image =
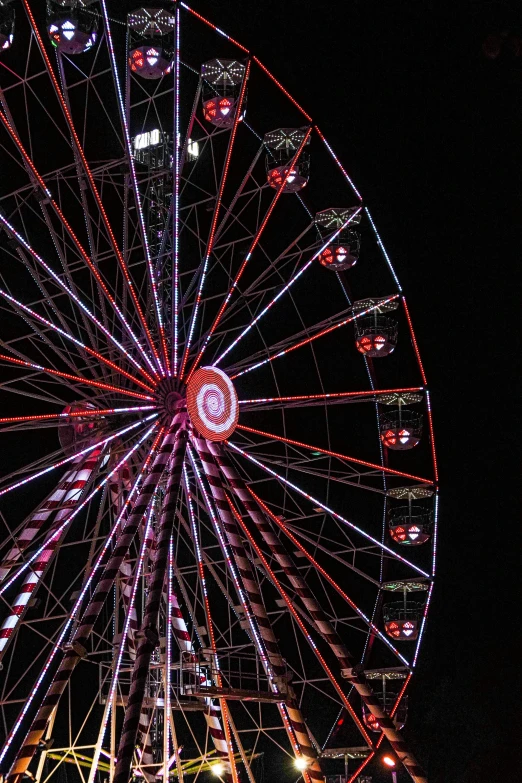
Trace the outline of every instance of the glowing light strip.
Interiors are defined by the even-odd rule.
[[[311,134],[311,128],[309,128],[294,156],[293,156],[286,173],[268,209],[260,227],[254,238],[235,278],[224,300],[203,343],[202,347],[194,362],[188,377],[187,382],[189,381],[199,362],[207,346],[225,311],[229,301],[237,287],[245,269],[256,247],[272,213],[283,191],[288,179],[291,174],[294,167],[297,163],[299,157]]]
[[[131,594],[129,600],[116,661],[113,671],[109,692],[107,697],[97,742],[93,756],[91,769],[89,775],[88,783],[92,783],[98,764],[108,720],[112,709],[112,705],[118,684],[119,671],[125,648],[125,641],[127,637],[131,620],[131,616],[134,605],[145,555],[148,550],[149,539],[153,509],[152,504],[149,511],[145,533],[142,542],[136,567],[136,572]]]
[[[67,517],[63,524],[42,544],[40,548],[29,557],[23,564],[19,566],[15,574],[8,581],[4,583],[0,589],[0,596],[18,579],[18,577],[26,571],[30,565],[55,539],[59,538],[60,534],[64,529],[70,523],[95,495],[107,482],[114,473],[116,469],[115,467],[75,509],[71,515]],[[145,434],[129,452],[127,456],[130,457],[139,446],[151,433],[158,423],[154,423]],[[140,424],[145,423],[157,415],[153,414],[145,418]],[[118,468],[123,463],[118,463]],[[100,443],[97,444],[99,448]]]
[[[96,317],[89,309],[79,298],[61,279],[51,268],[32,248],[26,241],[14,228],[0,212],[0,221],[17,240],[44,269],[57,284],[61,290],[69,296],[83,311],[87,316],[103,333],[142,373],[143,371],[139,364],[124,347]]]
[[[432,578],[435,577],[437,558],[438,529],[439,496],[438,492],[435,494],[434,507],[434,516],[433,537],[432,560]]]
[[[412,664],[412,668],[416,666],[417,661],[420,650],[420,646],[424,632],[425,628],[426,621],[433,590],[434,585],[433,582],[430,585],[426,601],[423,612],[423,616],[417,642],[415,653]]]
[[[230,441],[226,441],[226,444],[266,472],[270,474],[286,485],[290,487],[316,505],[320,507],[329,514],[361,535],[380,549],[383,549],[387,552],[394,558],[399,560],[423,576],[429,579],[429,574],[424,571],[382,543],[375,539],[353,523],[349,521],[323,503],[265,465]]]
[[[148,391],[153,392],[153,388],[139,380],[99,353],[91,348],[87,346],[78,339],[64,330],[54,324],[28,307],[0,288],[0,296],[15,305],[33,318],[61,335],[66,339],[71,341],[87,353],[105,364],[118,373],[126,377],[139,386]]]
[[[84,170],[91,186],[92,192],[102,216],[103,221],[127,284],[127,286],[154,356],[161,367],[161,364],[145,318],[138,299],[126,264],[113,232],[92,174],[75,129],[72,117],[63,96],[41,37],[35,20],[30,8],[28,0],[22,0],[40,51],[43,58],[68,125],[70,132],[83,165]]]
[[[402,288],[400,284],[388,254],[385,248],[379,233],[374,222],[372,217],[367,207],[365,207],[365,212],[368,218],[373,230],[377,240],[377,243],[383,255],[397,286],[398,290],[402,293]]]
[[[1,490],[0,491],[0,497],[5,494],[21,486],[25,485],[31,481],[67,463],[100,447],[121,436],[135,428],[140,426],[146,419],[134,423],[108,437],[98,441],[95,444],[78,451],[71,455],[38,472],[15,483]]]
[[[183,467],[186,497],[192,529],[193,541],[195,547],[204,605],[206,619],[211,648],[217,675],[216,679],[218,687],[222,687],[222,680],[220,672],[220,668],[215,639],[213,624],[208,597],[205,574],[196,521],[193,508],[192,499],[186,466]],[[223,727],[227,748],[230,767],[234,782],[238,783],[238,779],[233,748],[230,735],[228,723],[228,709],[225,699],[219,699],[221,711],[223,718]],[[191,453],[191,464],[194,465],[194,458]]]
[[[394,655],[406,665],[409,666],[409,662],[393,645],[388,637],[379,630],[379,629],[362,611],[342,589],[328,573],[306,549],[296,537],[269,508],[249,486],[248,491],[255,500],[263,509],[274,523],[282,530],[289,539],[305,556],[309,561],[333,587],[338,593],[369,627],[375,634],[390,650]]]
[[[431,446],[433,467],[434,475],[435,482],[438,482],[438,470],[436,452],[434,437],[432,414],[429,390],[426,390],[426,399],[428,419],[430,435],[430,442]]]
[[[273,75],[266,67],[258,58],[254,56],[253,59],[256,63],[265,73],[279,88],[285,95],[303,115],[309,122],[312,122],[312,118],[305,111],[300,105]]]
[[[401,297],[409,328],[411,338],[418,364],[422,379],[424,384],[426,385],[427,381],[419,351],[418,345],[413,328],[413,326],[406,300],[404,296]]]
[[[380,306],[396,299],[399,295],[395,294],[366,309],[361,311],[355,315],[322,330],[316,334],[302,340],[296,344],[277,353],[231,376],[231,380],[252,371],[313,341],[329,333],[350,323],[371,312]]]
[[[5,423],[19,423],[33,421],[41,421],[57,419],[64,419],[93,416],[103,416],[107,415],[134,412],[140,412],[155,409],[155,405],[144,406],[117,408],[73,411],[68,413],[33,415],[0,418],[0,424]]]
[[[219,34],[228,40],[247,54],[249,50],[234,39],[228,35],[214,24],[200,14],[195,11],[182,1],[180,4],[181,6],[214,30]]]
[[[97,560],[78,597],[63,628],[58,637],[36,682],[6,740],[0,754],[0,763],[2,762],[12,743],[31,705],[33,700],[51,665],[57,652],[61,650],[61,646],[78,612],[89,589],[92,581],[104,558],[118,529],[119,523],[128,507],[141,479],[147,468],[153,456],[160,438],[165,430],[164,426],[160,431],[143,466],[138,475],[126,501],[106,540]],[[131,455],[140,445],[139,441],[122,459],[106,479],[106,483],[114,472],[120,468]]]
[[[326,674],[329,678],[335,690],[340,697],[345,707],[349,712],[359,731],[367,743],[371,746],[371,740],[363,725],[336,679],[305,626],[288,595],[280,583],[254,539],[251,535],[243,520],[228,496],[227,497],[231,510],[237,521],[262,563],[272,582],[285,601],[286,605],[319,661]]]
[[[179,235],[180,231],[179,224],[180,184],[180,156],[181,150],[179,141],[180,137],[180,24],[179,5],[176,5],[175,73],[174,134],[174,157],[173,220],[173,298],[172,306],[173,314],[172,357],[173,375],[177,377],[178,367],[178,359],[179,337],[178,330],[180,293],[179,288]]]
[[[267,398],[260,398],[245,400],[239,400],[238,403],[243,405],[260,403],[283,402],[289,402],[296,401],[338,399],[344,398],[373,396],[383,394],[418,392],[423,390],[422,386],[401,388],[389,389],[376,389],[354,392],[324,393],[326,394],[307,395],[287,396]]]
[[[325,145],[328,151],[335,162],[348,182],[358,199],[362,202],[362,196],[356,187],[354,183],[341,163],[339,159],[326,139],[316,124],[314,128],[318,135]]]
[[[319,256],[336,238],[354,218],[360,212],[360,208],[339,228],[309,260],[265,307],[228,347],[220,355],[215,361],[212,366],[216,366],[260,320],[266,313],[301,276]]]
[[[45,183],[9,122],[6,116],[0,110],[0,119],[21,153],[30,169],[45,193],[58,217],[64,226],[68,234],[99,285],[110,304],[114,309],[143,358],[151,367],[154,372],[156,372],[148,357],[121,310],[114,299],[95,265],[94,265],[56,202],[47,188]],[[131,359],[135,366],[153,384],[155,380],[146,372],[136,360]]]
[[[245,72],[229,141],[222,175],[215,207],[200,280],[191,320],[187,342],[185,348],[180,371],[180,379],[184,378],[183,377],[189,353],[198,311],[202,296],[202,292],[206,276],[208,264],[214,241],[221,204],[231,159],[233,148],[238,126],[240,121],[250,67],[250,61],[249,59]],[[193,365],[191,375],[194,370],[196,365]]]
[[[170,748],[170,730],[172,729],[169,719],[171,715],[171,678],[172,656],[172,624],[173,584],[174,552],[174,532],[173,530],[170,536],[166,580],[167,582],[166,623],[166,656],[164,696],[164,726],[163,730],[164,734],[163,739],[163,779],[165,782],[168,778],[169,759],[171,755]]]
[[[106,4],[106,0],[101,0],[102,8],[114,83],[116,88],[120,112],[120,116],[124,131],[126,152],[132,180],[142,239],[145,251],[145,257],[149,274],[157,322],[160,334],[160,340],[165,366],[162,365],[154,349],[162,375],[170,374],[170,364],[166,342],[163,322],[154,270],[153,268],[144,215],[139,190],[131,144],[129,128],[125,114],[125,109],[118,71],[112,36]]]
[[[332,457],[351,462],[383,472],[411,479],[426,484],[433,484],[433,481],[404,472],[399,471],[380,465],[348,456],[319,447],[253,428],[238,424],[236,428],[237,429],[252,433],[274,440],[282,442],[314,452],[318,452]]]
[[[240,585],[239,578],[221,531],[221,527],[217,520],[207,494],[193,455],[189,445],[189,457],[203,495],[206,507],[211,518],[221,547],[232,577],[239,597],[243,607],[258,649],[263,667],[269,679],[274,692],[280,692],[261,638],[257,630],[256,624],[245,595]],[[278,708],[289,738],[293,745],[296,755],[300,755],[300,749],[287,713],[285,704],[278,704]]]
[[[89,379],[49,368],[30,362],[2,354],[0,354],[0,360],[8,362],[40,371],[45,372],[52,375],[99,388],[105,390],[111,391],[133,397],[139,399],[154,401],[154,397],[127,390],[98,381],[94,381]]]

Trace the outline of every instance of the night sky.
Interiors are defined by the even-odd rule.
[[[374,214],[409,300],[431,390],[441,471],[441,503],[439,575],[415,684],[410,691],[410,718],[406,733],[434,783],[473,783],[520,779],[520,609],[514,598],[519,590],[519,506],[516,492],[520,429],[515,365],[520,366],[517,283],[520,253],[522,109],[522,24],[519,5],[514,2],[403,0],[398,3],[371,0],[319,3],[244,0],[240,3],[199,1],[193,6],[257,53],[317,121],[354,178]]]
[[[522,19],[520,3],[482,0],[337,0],[331,3],[265,0],[192,0],[191,5],[256,53],[316,121],[357,184],[371,210],[406,293],[430,386],[441,475],[440,535],[437,582],[417,673],[410,691],[410,714],[405,736],[428,772],[430,783],[478,783],[522,780],[522,754],[520,750],[520,608],[516,597],[520,592],[520,518],[517,488],[521,432],[515,365],[520,368],[518,269],[520,256],[522,145]],[[276,783],[266,770],[266,783]],[[410,779],[400,770],[399,782]]]

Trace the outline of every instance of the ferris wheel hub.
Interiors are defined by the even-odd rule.
[[[200,435],[211,441],[224,441],[234,432],[238,421],[239,411],[238,397],[232,382],[228,376],[221,370],[215,367],[201,367],[194,373],[187,386],[187,403],[188,413],[193,425]]]

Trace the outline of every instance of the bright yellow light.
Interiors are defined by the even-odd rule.
[[[223,775],[225,771],[225,766],[221,763],[219,762],[213,765],[212,764],[211,770],[213,774],[219,777]]]
[[[395,767],[396,763],[394,759],[390,756],[387,755],[382,758],[383,763],[387,766],[390,767]]]
[[[306,769],[308,765],[308,761],[305,757],[301,756],[300,757],[296,757],[294,760],[294,764],[295,766],[298,770],[302,771]]]

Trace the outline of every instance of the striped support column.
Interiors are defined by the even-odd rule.
[[[139,642],[131,680],[131,685],[119,747],[113,783],[128,783],[131,775],[132,758],[135,749],[150,663],[152,654],[159,643],[158,620],[168,562],[170,540],[173,529],[183,463],[185,457],[187,437],[186,426],[186,413],[182,411],[176,415],[179,427],[171,461],[166,493],[162,508],[154,565],[142,623],[139,634]]]
[[[175,417],[140,491],[125,525],[117,541],[114,549],[82,618],[81,624],[76,631],[32,724],[7,778],[10,783],[20,783],[44,734],[51,714],[55,710],[77,664],[86,653],[86,646],[94,625],[113,586],[121,564],[131,545],[141,521],[146,513],[156,488],[171,454],[180,424],[179,420]]]
[[[67,533],[69,528],[65,527],[61,534],[44,548],[23,581],[20,591],[14,601],[9,614],[4,621],[0,629],[0,661],[4,655],[9,643],[22,620],[30,601],[42,582],[55,552],[59,547]],[[102,449],[94,449],[84,461],[80,468],[71,473],[71,479],[66,483],[62,481],[60,490],[53,493],[54,500],[47,501],[46,505],[48,509],[47,515],[51,514],[56,505],[60,506],[49,532],[50,537],[63,524],[67,517],[71,515],[82,495],[86,485],[97,466]],[[61,495],[61,500],[57,499],[56,495]],[[32,528],[34,538],[36,529]],[[29,541],[26,537],[27,545]]]
[[[274,533],[264,514],[252,497],[245,483],[240,477],[220,445],[209,441],[208,446],[236,496],[240,499],[248,513],[309,613],[317,630],[329,645],[343,670],[353,670],[356,663],[306,584],[282,542]],[[427,777],[413,755],[407,748],[392,720],[385,712],[364,675],[356,671],[350,680],[370,712],[377,718],[384,733],[413,780],[417,783],[426,783]]]
[[[193,439],[195,446],[203,465],[219,515],[240,574],[242,582],[260,633],[273,674],[282,679],[286,674],[286,665],[280,653],[276,638],[262,600],[257,582],[254,577],[250,564],[245,552],[235,519],[231,513],[221,480],[218,466],[209,448],[210,443],[194,434]],[[288,719],[286,721],[285,707],[280,706],[284,723],[288,730],[288,721],[291,728],[289,735],[292,745],[308,762],[308,766],[303,775],[313,781],[324,781],[323,776],[316,752],[313,746],[293,690],[289,684],[285,683],[285,703]],[[264,649],[260,649],[261,660],[265,666],[266,660]]]
[[[74,467],[65,474],[56,488],[46,500],[42,503],[38,510],[32,513],[25,526],[16,541],[16,543],[7,554],[5,558],[0,565],[0,582],[4,581],[13,566],[20,560],[21,556],[35,537],[44,523],[50,516],[55,508],[60,505],[66,493],[74,482],[78,471],[78,467],[86,458],[82,455],[74,461]]]

